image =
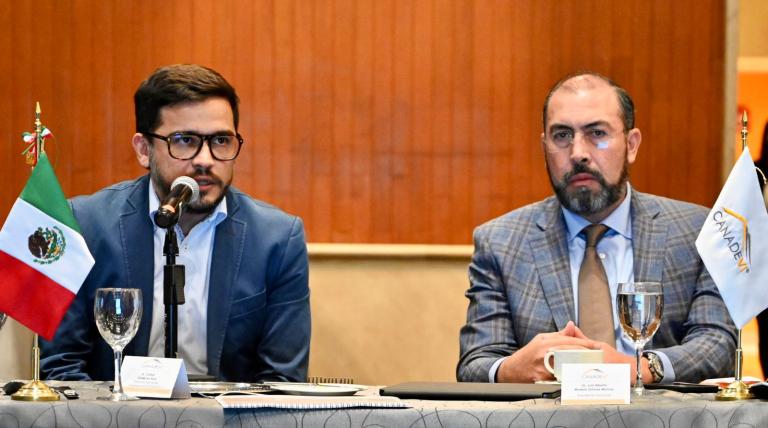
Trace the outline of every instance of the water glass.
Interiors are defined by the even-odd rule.
[[[121,373],[122,353],[124,348],[133,338],[138,330],[142,313],[142,297],[141,290],[129,288],[101,288],[96,291],[94,306],[94,313],[98,330],[103,338],[110,346],[114,353],[115,379],[112,393],[106,397],[98,397],[101,399],[113,401],[122,401],[139,399],[124,393],[121,380]]]
[[[617,305],[620,324],[624,333],[635,344],[637,371],[637,377],[632,393],[637,396],[641,396],[646,392],[643,385],[640,361],[643,348],[656,332],[660,324],[663,310],[663,295],[661,283],[655,282],[633,282],[619,284],[617,296]]]

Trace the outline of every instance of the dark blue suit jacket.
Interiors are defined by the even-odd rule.
[[[217,226],[210,270],[207,322],[207,361],[209,374],[228,381],[253,381],[271,379],[299,381],[306,378],[310,339],[310,315],[307,254],[302,221],[273,207],[255,200],[231,187],[226,196],[228,217]],[[112,351],[100,336],[94,322],[93,303],[96,289],[103,287],[129,287],[142,289],[144,310],[140,327],[134,339],[125,349],[124,355],[146,356],[148,352],[153,299],[153,224],[149,216],[148,200],[149,176],[136,180],[119,183],[88,196],[75,198],[70,202],[87,244],[96,261],[51,343],[42,341],[41,370],[45,378],[67,380],[110,380],[114,378]]]

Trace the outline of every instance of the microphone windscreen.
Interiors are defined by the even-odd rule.
[[[199,198],[199,187],[195,180],[190,177],[186,176],[179,176],[172,182],[171,186],[171,190],[180,185],[184,185],[188,187],[192,190],[192,196],[190,199],[189,203],[195,203]]]

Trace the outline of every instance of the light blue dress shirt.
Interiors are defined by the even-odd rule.
[[[633,267],[632,228],[630,204],[631,200],[631,186],[627,183],[627,195],[620,205],[607,217],[601,223],[610,228],[597,245],[597,251],[605,269],[609,284],[613,316],[613,323],[616,340],[615,347],[618,351],[628,355],[635,355],[634,345],[622,332],[618,319],[616,308],[616,296],[619,283],[634,281]],[[585,250],[586,240],[581,231],[591,223],[582,217],[564,208],[563,213],[568,233],[568,246],[572,285],[576,315],[574,322],[578,325],[578,277]],[[661,383],[670,383],[674,381],[675,375],[669,358],[663,352],[653,351],[660,358],[664,368],[664,376]],[[498,367],[507,356],[496,361],[490,370],[489,381],[494,382]]]
[[[193,227],[186,237],[179,226],[175,225],[179,247],[179,254],[176,258],[176,263],[185,266],[185,285],[184,289],[185,303],[178,308],[178,356],[184,360],[187,374],[207,375],[207,309],[210,267],[216,226],[227,217],[226,197],[217,206],[213,212]],[[163,286],[165,258],[163,251],[166,230],[154,225],[154,288],[152,320],[148,355],[154,357],[163,357],[165,350],[165,338],[164,323],[165,307],[163,298],[164,290]],[[149,214],[154,224],[154,215],[159,207],[159,200],[150,181],[149,202]]]

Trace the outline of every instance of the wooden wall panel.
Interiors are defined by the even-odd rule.
[[[638,189],[709,205],[719,192],[724,76],[724,0],[645,1],[571,0],[373,0],[75,1],[0,1],[0,138],[3,143],[0,200],[0,211],[7,213],[29,174],[21,158],[20,133],[32,127],[34,101],[41,101],[44,121],[58,138],[48,149],[67,195],[90,193],[113,182],[143,174],[129,145],[134,126],[132,95],[141,80],[161,64],[197,62],[216,68],[236,86],[242,99],[240,129],[246,140],[237,168],[236,185],[249,193],[303,217],[311,242],[410,243],[469,244],[473,227],[493,217],[551,194],[539,144],[541,104],[549,87],[565,73],[589,68],[612,76],[633,94],[644,141],[631,179]]]

